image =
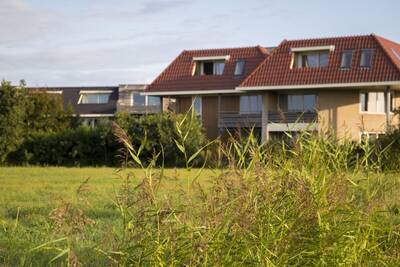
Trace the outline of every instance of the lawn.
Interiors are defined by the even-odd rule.
[[[144,172],[138,169],[119,170],[105,167],[93,168],[39,167],[2,167],[0,171],[0,229],[3,228],[4,232],[0,231],[0,266],[3,261],[15,264],[15,260],[19,258],[17,253],[29,254],[29,250],[48,241],[54,236],[49,223],[53,221],[50,217],[52,210],[63,205],[63,203],[71,203],[82,209],[87,216],[96,222],[96,229],[94,235],[99,239],[98,233],[107,232],[106,228],[115,226],[120,221],[119,211],[115,204],[116,196],[129,175],[131,183],[135,185],[142,181]],[[189,171],[182,169],[166,169],[164,175],[164,182],[160,189],[160,195],[179,195],[181,191],[186,191],[194,176],[199,172],[196,168]],[[216,176],[216,172],[208,169],[201,171],[198,181],[205,186]],[[77,196],[77,189],[89,178],[88,183],[84,185],[84,192]],[[50,259],[45,257],[41,263],[45,263]],[[24,257],[21,257],[21,265],[25,264]],[[15,231],[15,234],[10,234],[10,231]],[[19,237],[29,237],[23,240]],[[10,249],[14,251],[5,251]]]
[[[98,218],[104,217],[104,219],[112,218],[116,208],[111,204],[115,198],[115,194],[124,182],[129,173],[132,183],[139,183],[143,177],[143,171],[139,169],[132,169],[121,171],[114,168],[92,168],[38,167],[6,167],[0,169],[0,219],[5,222],[15,221],[17,213],[19,213],[19,223],[25,223],[29,220],[37,219],[39,217],[48,217],[51,210],[57,207],[61,202],[66,201],[73,203],[79,201],[76,195],[76,191],[83,182],[89,178],[88,182],[86,186],[85,199],[92,204],[85,210]],[[190,173],[183,169],[165,169],[165,178],[168,182],[164,183],[160,193],[177,194],[182,190],[186,190],[188,182],[191,182],[195,169]],[[198,179],[205,185],[216,175],[215,171],[208,170],[204,170]]]
[[[203,170],[196,180],[205,190],[196,190],[192,179],[200,170],[166,169],[158,193],[154,194],[159,201],[152,202],[150,186],[141,187],[143,191],[130,192],[150,174],[138,169],[118,170],[111,168],[0,167],[0,266],[75,266],[76,261],[85,266],[125,266],[130,265],[155,266],[209,265],[224,266],[238,265],[257,266],[336,266],[374,266],[378,265],[397,266],[400,262],[400,189],[400,177],[399,173],[345,172],[333,173],[325,172],[326,165],[320,169],[299,169],[291,165],[287,170],[254,166],[249,173],[236,169],[222,171],[209,169]],[[155,170],[153,177],[159,177],[159,171]],[[131,184],[126,187],[127,175]]]

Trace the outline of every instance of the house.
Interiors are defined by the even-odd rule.
[[[150,96],[166,96],[176,98],[177,112],[185,112],[192,105],[201,118],[208,136],[214,138],[221,135],[225,129],[233,129],[254,127],[259,130],[264,141],[287,132],[296,132],[304,130],[321,132],[334,131],[338,137],[359,140],[365,136],[375,138],[384,133],[397,122],[393,112],[400,104],[400,45],[377,35],[369,35],[310,39],[300,40],[284,40],[275,48],[269,49],[260,47],[183,51],[147,88],[145,94]]]
[[[151,114],[162,112],[162,100],[160,97],[150,96],[144,96],[140,95],[146,87],[146,85],[120,85],[118,86],[107,86],[85,87],[31,87],[27,90],[40,90],[45,91],[49,94],[59,95],[62,99],[64,108],[71,107],[75,115],[77,115],[82,118],[84,123],[93,126],[101,119],[112,118],[116,112],[125,112],[136,115]]]

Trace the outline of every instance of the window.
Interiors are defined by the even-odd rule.
[[[196,115],[201,116],[202,114],[202,100],[201,96],[195,96],[197,97],[193,97],[192,100],[193,109],[196,114]]]
[[[145,96],[140,94],[140,92],[132,92],[132,96],[131,105],[134,106],[157,106],[161,105],[161,98],[156,96]]]
[[[375,141],[380,138],[384,136],[386,134],[382,132],[361,132],[361,141],[367,141],[371,142]]]
[[[365,68],[370,68],[371,66],[373,51],[372,49],[363,49],[361,52],[361,54],[360,67]]]
[[[110,94],[108,93],[96,93],[90,94],[92,93],[87,93],[85,94],[81,94],[78,103],[81,104],[106,104],[108,103]]]
[[[204,75],[222,75],[224,71],[225,63],[225,61],[200,61],[196,62],[194,74],[195,75],[199,76]]]
[[[145,106],[146,104],[146,98],[145,96],[140,94],[140,92],[136,92],[132,93],[132,102],[133,106]]]
[[[380,113],[384,113],[385,111],[385,96],[384,92],[362,92],[360,95],[360,99],[361,111],[363,112]]]
[[[294,66],[297,68],[307,68],[324,67],[328,66],[328,62],[329,52],[327,51],[323,51],[319,52],[312,52],[296,53],[294,56]]]
[[[344,69],[350,69],[352,64],[353,50],[344,50],[342,54],[341,63],[341,68]]]
[[[240,96],[240,113],[260,113],[262,110],[262,96],[260,95],[253,95],[251,96]]]
[[[317,96],[314,94],[303,94],[305,95],[297,94],[293,94],[285,95],[283,94],[278,96],[278,101],[280,109],[285,112],[307,112],[305,111],[311,112],[315,111],[316,107],[316,102]]]
[[[245,62],[243,59],[240,59],[236,61],[235,70],[234,75],[242,75],[244,74],[244,70]]]
[[[161,105],[161,101],[160,97],[152,96],[148,96],[147,99],[147,105],[150,106],[157,106]]]

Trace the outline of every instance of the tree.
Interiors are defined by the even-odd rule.
[[[33,91],[29,91],[28,96],[28,100],[26,114],[26,126],[29,133],[37,132],[40,131],[44,132],[51,131],[59,131],[64,130],[70,127],[72,122],[72,112],[70,108],[64,110],[61,96],[57,94],[49,94],[42,90],[37,90]]]
[[[26,109],[26,104],[27,102],[25,84],[22,80],[19,86],[12,86],[10,82],[4,80],[1,82],[0,93],[0,163],[4,163],[9,153],[15,151],[22,142],[23,142],[25,134],[25,126],[24,121]]]

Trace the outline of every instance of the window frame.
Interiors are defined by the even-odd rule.
[[[202,96],[198,95],[194,96],[192,96],[192,109],[195,113],[195,114],[201,118],[202,116]],[[195,103],[196,99],[199,99],[199,111],[197,111],[195,107]]]
[[[368,69],[372,68],[373,59],[374,55],[374,49],[372,48],[368,48],[364,49],[361,49],[360,57],[360,61],[359,66],[361,69]],[[370,57],[369,66],[363,65],[362,66],[363,53],[366,53],[364,52],[369,52],[371,53]]]
[[[245,69],[246,61],[243,59],[239,59],[237,60],[236,60],[234,72],[234,76],[243,76],[245,73]],[[242,72],[238,73],[237,74],[238,64],[240,63],[244,64],[242,66]]]
[[[192,76],[219,76],[223,75],[225,71],[226,61],[222,60],[206,60],[202,61],[196,61],[194,65],[193,74]],[[212,63],[212,74],[205,74],[204,71],[204,64],[206,63]],[[222,64],[222,71],[220,74],[216,74],[217,72],[217,64]]]
[[[111,93],[100,93],[98,92],[94,93],[87,92],[83,93],[80,93],[79,96],[80,94],[77,105],[104,105],[109,104],[111,95]],[[83,103],[83,97],[86,96],[90,96],[88,95],[94,96],[92,95],[97,95],[97,99],[100,100],[100,95],[106,95],[107,97],[107,101],[105,102],[99,102],[99,101],[95,103]]]
[[[329,59],[330,51],[328,50],[316,50],[316,51],[296,52],[293,53],[293,58],[292,69],[310,69],[325,68],[329,66]],[[311,55],[315,55],[316,54],[318,58],[318,66],[312,67],[308,66],[304,66],[304,62],[303,57]],[[327,57],[327,61],[326,65],[322,66],[321,65],[321,55],[325,53]]]
[[[294,113],[303,113],[308,112],[313,113],[317,113],[318,105],[318,94],[316,93],[285,93],[283,94],[279,94],[278,97],[278,106],[283,112]],[[302,99],[302,110],[289,110],[289,96],[300,96]],[[314,96],[315,98],[315,102],[314,109],[310,110],[306,110],[305,107],[305,96]],[[287,110],[282,109],[281,104],[281,97],[284,96],[286,97],[286,103],[287,107],[286,108]]]
[[[352,68],[353,64],[354,49],[344,49],[342,53],[340,64],[340,69],[345,70],[350,70]],[[350,55],[350,64],[347,68],[347,66],[343,66],[343,63],[345,56],[348,52]]]
[[[262,95],[240,95],[239,98],[239,113],[242,114],[257,114],[262,113],[262,104],[263,106],[262,99]],[[257,108],[259,103],[260,104],[259,109],[251,110],[252,109],[246,110],[242,110],[242,98],[244,98],[245,96],[248,100],[247,99],[248,104],[251,103],[250,98],[251,97],[256,97],[256,106]]]
[[[386,102],[387,100],[384,91],[360,91],[359,96],[359,108],[360,114],[380,115],[386,115]],[[371,111],[364,111],[362,110],[362,106],[361,95],[363,94],[367,94],[367,102],[366,104],[368,109],[368,107],[369,93],[383,93],[384,95],[384,103],[383,112]],[[390,95],[390,99],[391,103],[390,106],[390,110],[389,114],[394,114],[393,112],[395,109],[395,100],[394,91],[390,91],[389,93]]]

